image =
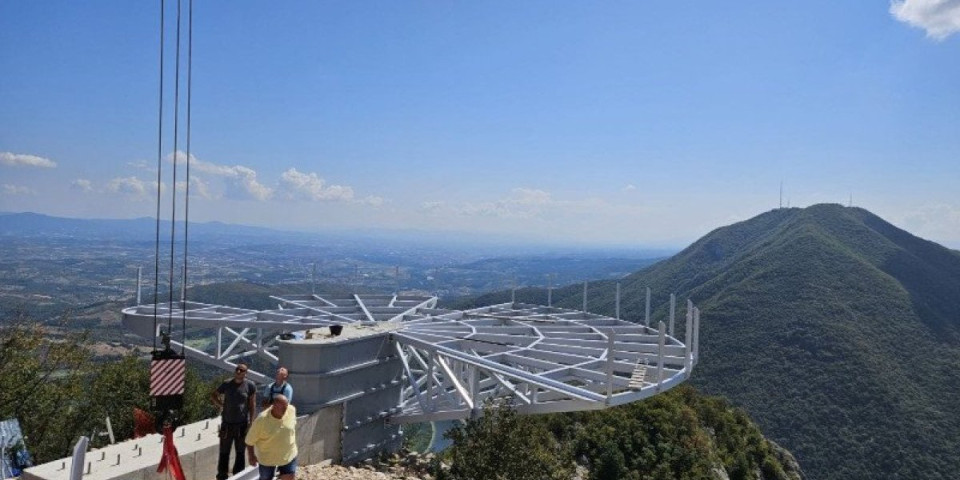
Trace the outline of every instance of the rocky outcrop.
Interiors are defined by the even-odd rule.
[[[791,452],[790,452],[772,440],[767,439],[777,459],[782,465],[785,472],[791,480],[807,480],[798,462]]]

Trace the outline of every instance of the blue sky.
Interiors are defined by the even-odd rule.
[[[503,235],[554,243],[605,245],[682,246],[715,228],[777,207],[780,181],[791,207],[850,200],[921,236],[956,247],[960,241],[960,1],[814,2],[306,2],[198,1],[194,7],[190,219],[309,230],[329,227],[437,230]],[[159,1],[0,1],[0,211],[31,211],[74,217],[125,218],[155,215],[157,144]],[[173,1],[168,1],[163,216],[169,218],[173,136]],[[186,180],[181,162],[177,181]]]

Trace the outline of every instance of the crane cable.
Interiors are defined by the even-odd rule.
[[[177,173],[180,156],[179,146],[180,128],[181,54],[183,12],[183,0],[177,0],[176,13],[176,36],[174,84],[172,179],[168,292],[166,332],[158,328],[159,300],[160,233],[162,206],[162,171],[164,140],[164,110],[165,16],[166,0],[160,0],[160,100],[158,110],[157,192],[157,209],[155,242],[154,317],[153,349],[150,367],[150,386],[151,408],[156,418],[158,431],[162,427],[168,431],[182,420],[183,401],[186,368],[185,357],[187,261],[187,252],[189,213],[190,121],[190,96],[192,58],[188,58],[186,119],[187,165],[187,182],[184,221],[184,250],[180,306],[182,317],[181,348],[178,355],[171,347],[172,325],[175,315],[174,306],[174,295],[177,278],[175,274],[177,261],[176,250],[177,195],[178,185]],[[185,0],[190,2],[190,34],[188,55],[192,57],[192,0]],[[157,333],[161,333],[160,338],[162,345],[158,351]]]
[[[177,0],[177,16],[175,62],[173,157],[171,204],[170,265],[168,287],[167,337],[171,336],[174,308],[176,216],[177,178],[179,131],[180,84],[182,0]],[[154,303],[153,310],[154,332],[157,332],[159,296],[160,226],[162,183],[164,83],[165,41],[165,0],[160,0],[159,104],[158,111],[157,190],[155,245]],[[192,30],[193,0],[188,0],[188,23],[186,137],[186,174],[185,191],[183,276],[181,280],[182,296],[180,304],[182,325],[181,356],[185,351],[186,298],[188,246],[189,206],[190,182],[192,79]],[[157,350],[156,335],[153,335],[153,351]]]
[[[188,271],[187,261],[188,247],[190,180],[191,146],[191,116],[192,94],[192,34],[193,0],[188,0],[189,11],[188,26],[187,80],[186,151],[186,176],[185,199],[184,232],[184,253],[182,286],[183,284],[183,295],[181,308],[182,318],[182,327],[181,356],[185,351],[186,315],[186,303]]]
[[[179,108],[180,72],[181,14],[181,0],[177,0],[176,43],[175,56],[174,111],[173,154],[171,201],[170,259],[169,281],[168,286],[169,291],[168,304],[168,322],[167,335],[172,335],[172,325],[174,294],[175,244],[177,184],[177,168],[179,153],[178,149],[179,129]]]
[[[155,265],[153,311],[153,350],[157,351],[156,339],[159,296],[159,260],[161,197],[162,150],[163,130],[164,53],[164,24],[165,0],[160,0],[160,33],[159,72],[159,93],[158,116],[157,185],[155,255]]]

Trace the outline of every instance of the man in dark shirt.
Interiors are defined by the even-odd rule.
[[[244,455],[244,440],[249,426],[253,421],[256,415],[256,399],[257,393],[255,384],[251,381],[246,379],[247,365],[238,362],[233,378],[225,381],[211,393],[211,402],[221,409],[221,418],[219,452],[217,472],[217,480],[225,480],[229,477],[228,472],[230,450],[233,445],[235,457],[232,473],[237,474],[245,468]]]

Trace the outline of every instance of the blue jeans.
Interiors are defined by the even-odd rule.
[[[290,474],[295,474],[297,465],[297,459],[295,458],[288,463],[288,464],[280,466],[267,466],[262,463],[258,465],[259,473],[259,480],[272,480],[277,472],[281,475]]]

